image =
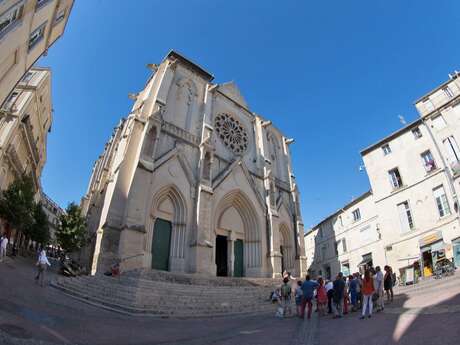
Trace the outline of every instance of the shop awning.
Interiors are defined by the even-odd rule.
[[[367,258],[363,258],[363,259],[358,265],[358,266],[362,266],[367,265],[372,262],[372,257],[365,257]]]

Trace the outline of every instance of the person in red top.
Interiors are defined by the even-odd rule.
[[[375,291],[374,286],[374,281],[369,270],[366,270],[364,276],[362,289],[363,299],[362,315],[359,319],[363,319],[365,318],[367,307],[368,309],[368,317],[371,318],[373,305],[372,298],[374,291]]]
[[[325,314],[325,310],[328,300],[323,278],[320,277],[317,282],[318,282],[319,286],[317,289],[317,301],[318,311],[320,316],[324,316]]]

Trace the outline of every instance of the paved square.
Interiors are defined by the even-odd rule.
[[[78,344],[115,345],[119,344],[148,345],[154,344],[183,345],[221,344],[226,345],[291,344],[351,345],[404,344],[416,345],[421,344],[459,344],[460,298],[460,274],[448,279],[423,283],[416,286],[400,289],[393,303],[388,305],[383,313],[374,314],[372,319],[358,320],[359,313],[352,313],[337,321],[329,317],[319,318],[315,314],[312,320],[303,321],[296,318],[275,319],[275,307],[272,315],[205,319],[163,319],[144,317],[132,317],[104,310],[73,299],[50,287],[41,288],[33,283],[34,267],[30,260],[19,258],[13,260],[9,258],[7,262],[0,265],[0,344]]]

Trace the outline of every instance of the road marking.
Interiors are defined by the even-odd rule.
[[[55,331],[46,326],[42,325],[40,325],[40,329],[41,328],[45,331],[52,335],[61,341],[65,342],[66,343],[70,343],[70,341],[66,338]]]
[[[261,332],[261,330],[250,330],[246,331],[240,331],[240,334],[253,334]]]

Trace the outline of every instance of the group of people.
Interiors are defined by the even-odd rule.
[[[282,286],[272,294],[272,301],[277,301],[281,304],[282,312],[284,316],[291,314],[291,302],[294,297],[298,317],[304,318],[305,310],[307,310],[307,319],[311,318],[314,300],[316,303],[316,310],[321,317],[327,314],[325,313],[334,314],[334,318],[341,318],[345,314],[361,310],[361,320],[366,317],[371,318],[372,314],[374,310],[378,312],[384,310],[384,298],[385,293],[390,304],[393,300],[393,287],[395,283],[395,276],[390,266],[384,266],[385,275],[378,265],[375,269],[371,267],[365,270],[364,275],[357,273],[347,276],[340,272],[333,281],[325,281],[321,276],[316,280],[312,280],[308,274],[303,282],[298,280],[294,289],[292,286],[293,278],[288,274],[284,277]]]

